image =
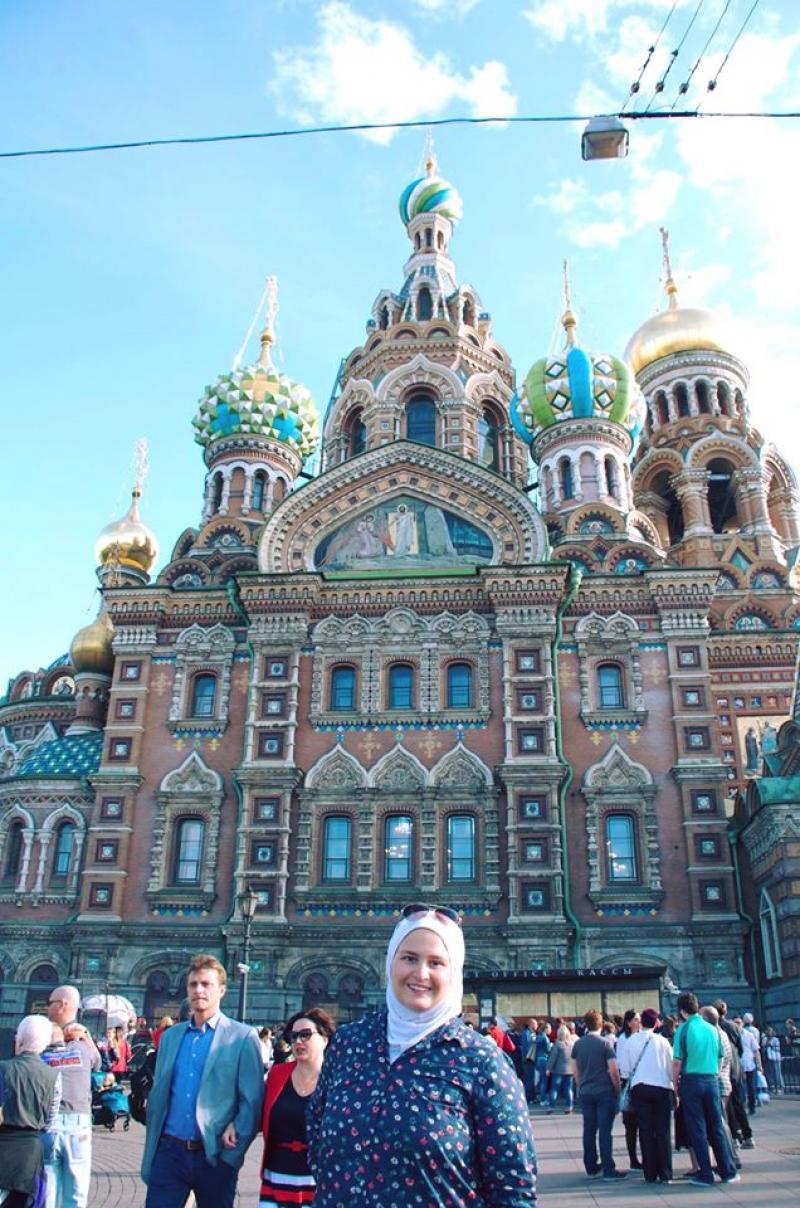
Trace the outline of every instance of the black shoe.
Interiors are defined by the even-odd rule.
[[[627,1178],[629,1172],[616,1170],[612,1173],[607,1175],[605,1174],[602,1176],[604,1180],[612,1181],[613,1180],[619,1180]]]
[[[630,1170],[640,1170],[644,1169],[643,1164],[637,1161],[630,1161]]]

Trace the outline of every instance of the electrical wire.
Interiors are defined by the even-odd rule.
[[[704,5],[705,0],[698,0],[698,3],[680,42],[677,48],[672,51],[670,56],[670,60],[662,76],[655,86],[654,92],[644,112],[649,111],[650,107],[657,96],[663,92],[665,83],[668,76],[673,67],[700,12]]]
[[[178,145],[193,145],[286,138],[365,131],[462,125],[513,124],[550,124],[585,123],[596,117],[624,117],[628,120],[701,118],[699,119],[796,119],[800,117],[800,111],[752,111],[740,112],[716,111],[701,113],[695,110],[677,111],[651,111],[599,114],[538,115],[479,117],[459,117],[378,123],[365,123],[296,128],[292,130],[283,130],[216,135],[157,138],[120,142],[6,151],[0,151],[0,159],[72,155]]]
[[[688,75],[686,79],[680,86],[674,100],[671,108],[675,108],[679,98],[685,96],[688,91],[691,81],[699,66],[728,11],[732,0],[726,0],[723,9],[713,29]]]
[[[716,88],[719,77],[724,68],[757,7],[761,0],[754,0],[752,5],[723,60],[714,77],[708,84],[707,88],[707,92],[713,92]]]
[[[621,116],[632,97],[638,94],[642,79],[649,65],[670,20],[677,6],[678,0],[673,0],[672,6],[667,15],[657,36],[653,45],[649,47],[646,59],[640,70],[639,75],[630,88],[629,94],[624,103],[620,115]]]

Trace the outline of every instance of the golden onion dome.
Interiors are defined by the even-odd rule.
[[[112,650],[113,626],[104,606],[98,616],[92,623],[79,630],[73,639],[70,648],[70,658],[75,674],[91,672],[110,675],[113,669],[114,657]]]
[[[625,359],[631,366],[635,374],[659,359],[682,352],[705,350],[731,353],[735,342],[724,319],[714,312],[703,308],[681,307],[678,302],[677,287],[670,270],[666,232],[662,228],[666,273],[665,290],[668,300],[668,308],[653,316],[640,326],[629,341],[625,353]]]
[[[108,525],[101,531],[95,544],[95,558],[98,565],[110,569],[131,570],[148,575],[158,559],[159,549],[155,536],[139,517],[137,504],[142,492],[136,487],[132,493],[132,502],[129,510],[123,518]]]

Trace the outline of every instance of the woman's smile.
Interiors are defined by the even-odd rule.
[[[445,945],[437,934],[424,928],[418,928],[412,932],[397,950],[392,966],[392,986],[399,1002],[404,1006],[413,1010],[426,1011],[438,1005],[447,994],[451,978],[450,963]]]

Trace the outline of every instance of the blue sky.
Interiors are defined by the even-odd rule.
[[[163,563],[181,530],[200,519],[204,466],[189,423],[204,386],[232,365],[269,273],[280,279],[277,365],[309,387],[323,410],[342,356],[362,340],[370,306],[380,287],[399,287],[408,246],[395,202],[419,164],[424,132],[405,131],[370,137],[347,135],[0,161],[0,216],[4,247],[0,326],[4,385],[3,588],[0,606],[0,690],[9,675],[56,659],[97,608],[92,550],[96,532],[128,506],[134,441],[145,435],[152,451],[142,514],[160,539]],[[95,0],[7,0],[0,9],[2,149],[294,127],[307,123],[607,111],[620,107],[673,0],[408,0],[404,3],[145,0],[126,6]],[[752,367],[752,418],[793,459],[800,430],[797,281],[800,277],[794,174],[800,155],[798,122],[633,122],[627,161],[582,164],[578,128],[569,125],[444,128],[435,135],[441,169],[464,196],[464,216],[451,246],[460,279],[475,285],[521,375],[557,341],[562,257],[568,256],[582,340],[590,347],[621,354],[631,333],[660,303],[660,224],[668,224],[682,303],[711,305],[729,315],[735,347]],[[795,0],[762,0],[704,109],[798,109],[800,18]],[[724,7],[724,0],[706,0],[668,78],[663,96],[670,105]],[[733,0],[688,93],[695,103],[752,4]],[[698,5],[680,0],[642,84],[642,108]]]

